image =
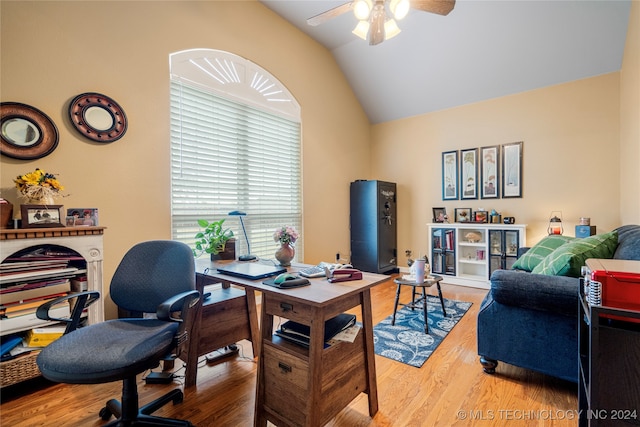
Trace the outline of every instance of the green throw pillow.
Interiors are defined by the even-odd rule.
[[[616,230],[608,233],[592,236],[582,239],[575,239],[557,248],[532,270],[532,273],[539,274],[576,277],[580,277],[580,273],[581,267],[585,265],[586,258],[596,258],[607,259],[613,257],[618,241],[618,235]]]
[[[574,239],[573,237],[558,235],[551,235],[544,238],[533,246],[514,263],[512,268],[530,272],[557,248]]]

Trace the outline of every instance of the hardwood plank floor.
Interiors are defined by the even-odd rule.
[[[442,291],[446,298],[472,302],[473,306],[420,369],[376,356],[379,403],[379,411],[373,419],[368,416],[367,397],[362,394],[327,425],[334,427],[487,426],[547,426],[560,427],[577,425],[577,385],[500,363],[495,375],[484,374],[478,360],[476,348],[476,319],[480,304],[487,291],[445,284]],[[184,403],[174,406],[170,404],[157,411],[157,415],[187,419],[199,427],[251,426],[253,421],[256,375],[256,365],[249,342],[240,342],[241,355],[213,365],[201,361],[196,386],[186,390]],[[55,384],[40,379],[1,389],[0,425],[18,427],[51,426],[99,426],[104,424],[97,414],[108,399],[121,396],[121,383],[97,385],[77,385]],[[374,324],[391,314],[396,286],[391,281],[372,289]],[[143,404],[161,395],[177,385],[147,385],[140,379],[138,393]],[[401,301],[407,301],[410,297],[408,290],[402,294]],[[178,360],[175,366],[183,366]]]

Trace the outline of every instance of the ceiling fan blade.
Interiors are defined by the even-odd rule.
[[[349,2],[328,10],[324,12],[307,19],[307,24],[312,26],[316,26],[321,24],[329,20],[347,12],[351,10],[353,2],[351,1]]]
[[[441,15],[445,16],[449,14],[453,9],[455,5],[455,0],[410,0],[411,7],[417,10],[424,11]]]

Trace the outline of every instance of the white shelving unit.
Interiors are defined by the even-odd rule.
[[[491,257],[511,257],[513,254],[510,247],[497,249],[490,241],[490,231],[509,232],[517,234],[517,244],[522,247],[526,242],[526,224],[454,223],[429,223],[428,228],[431,268],[433,273],[443,275],[445,283],[488,289],[490,274],[492,270]]]
[[[0,283],[2,287],[25,283],[36,283],[41,280],[56,279],[65,279],[69,282],[56,285],[56,293],[60,292],[57,287],[68,286],[72,278],[86,277],[87,289],[102,292],[103,282],[102,266],[103,262],[103,232],[105,227],[62,227],[58,228],[10,229],[0,229],[0,263],[4,263],[6,259],[24,251],[36,250],[43,247],[69,249],[82,258],[76,259],[66,268],[55,267],[47,270],[33,271],[22,274],[17,278],[3,277]],[[35,362],[37,352],[30,352],[16,358],[0,363],[0,388],[40,375]],[[51,322],[38,319],[34,313],[30,313],[0,320],[0,335],[25,332],[33,328],[51,325]],[[88,323],[104,322],[104,306],[102,301],[88,307]],[[69,313],[69,307],[60,307],[53,310],[50,314],[63,317]],[[27,294],[29,290],[15,292],[15,294]]]

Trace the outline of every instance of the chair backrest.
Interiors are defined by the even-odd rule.
[[[195,264],[192,250],[189,246],[181,242],[166,240],[154,240],[137,244],[126,253],[116,270],[110,285],[111,298],[119,308],[132,312],[155,313],[159,304],[179,293],[195,289]]]

